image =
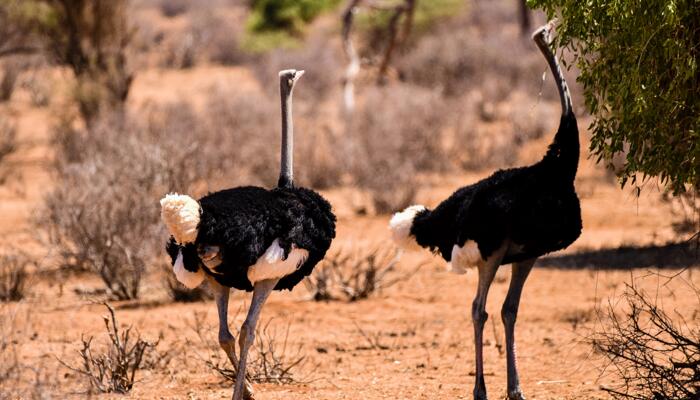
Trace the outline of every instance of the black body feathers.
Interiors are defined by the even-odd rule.
[[[562,117],[558,131],[544,158],[532,166],[497,171],[491,176],[472,185],[461,188],[433,210],[426,210],[417,214],[410,230],[419,245],[441,253],[445,260],[450,261],[453,245],[463,246],[468,239],[477,243],[483,258],[487,258],[508,239],[511,245],[501,263],[505,264],[525,260],[567,247],[579,237],[582,229],[580,206],[574,185],[579,156],[578,129],[575,116],[571,113]]]
[[[230,189],[209,194],[199,200],[202,210],[196,243],[182,247],[184,267],[194,273],[200,266],[220,284],[242,290],[251,291],[253,287],[247,276],[248,267],[256,263],[276,238],[287,256],[292,244],[309,252],[308,258],[298,270],[280,280],[275,289],[291,289],[312,272],[313,268],[325,255],[335,235],[335,217],[328,202],[316,192],[304,188],[282,187],[269,190],[250,186]],[[221,264],[212,272],[201,264],[196,252],[198,244],[216,245],[220,247]],[[171,239],[167,246],[167,250],[174,262],[179,247]]]

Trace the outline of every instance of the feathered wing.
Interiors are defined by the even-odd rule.
[[[335,219],[329,203],[313,191],[301,188],[281,188],[270,190],[254,187],[242,187],[214,193],[199,200],[203,210],[198,242],[220,246],[222,262],[214,271],[213,277],[222,284],[242,290],[252,290],[251,281],[276,277],[281,269],[291,273],[281,279],[276,289],[290,289],[311,272],[313,268],[325,255],[335,234]],[[252,277],[249,273],[252,266],[254,271]]]
[[[247,277],[248,268],[256,263],[267,251],[283,229],[284,224],[283,210],[268,190],[257,187],[240,187],[210,194],[199,200],[203,210],[199,231],[198,243],[219,246],[222,263],[211,271],[214,278],[221,284],[241,290],[251,291],[253,287]]]
[[[335,235],[335,225],[336,219],[330,204],[319,194],[311,190],[302,188],[285,189],[281,188],[273,190],[286,207],[286,214],[290,224],[289,229],[281,237],[281,241],[285,242],[287,246],[294,246],[308,251],[308,257],[298,270],[280,280],[276,289],[291,289],[312,272],[316,264],[323,259]]]

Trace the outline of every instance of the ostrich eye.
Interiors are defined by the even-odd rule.
[[[207,245],[199,245],[197,249],[198,254],[201,260],[205,261],[209,261],[217,257],[219,254],[220,249],[219,246]]]

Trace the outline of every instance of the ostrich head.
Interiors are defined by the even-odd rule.
[[[209,263],[219,259],[218,250],[215,246],[207,246],[197,245],[198,227],[200,222],[202,210],[198,202],[189,196],[176,194],[169,194],[160,200],[161,208],[161,217],[172,237],[167,249],[172,259],[175,277],[188,288],[194,288],[200,285],[206,276],[200,266],[200,262]]]
[[[296,83],[306,71],[291,69],[279,71],[280,85],[282,94],[291,93]]]
[[[392,237],[394,241],[398,246],[409,249],[417,249],[420,247],[416,241],[415,236],[410,232],[416,215],[427,209],[421,205],[413,205],[400,212],[395,213],[392,217],[389,223],[390,230],[392,231]]]
[[[557,19],[552,19],[546,24],[537,29],[532,35],[532,39],[536,42],[548,45],[552,43],[552,34],[555,28],[557,23]]]

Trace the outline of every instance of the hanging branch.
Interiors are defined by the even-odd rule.
[[[342,37],[343,49],[348,60],[348,64],[346,68],[343,80],[343,108],[345,115],[349,118],[354,109],[354,82],[360,70],[360,59],[351,40],[351,33],[354,20],[354,15],[357,11],[361,0],[351,0],[343,14]]]
[[[520,21],[521,33],[524,36],[529,36],[531,31],[531,18],[529,9],[527,5],[526,0],[517,0],[519,4],[519,17]]]
[[[401,17],[404,13],[408,11],[409,6],[405,3],[396,6],[393,11],[393,14],[390,20],[388,28],[388,41],[384,52],[384,56],[380,65],[377,80],[377,84],[384,84],[386,80],[386,76],[392,55],[398,43],[397,38],[399,33],[398,24]],[[407,0],[408,3],[411,0]]]
[[[415,12],[416,0],[405,0],[401,3],[394,6],[370,0],[350,0],[343,14],[342,20],[343,24],[342,35],[343,49],[348,60],[348,64],[343,81],[343,102],[345,115],[350,115],[354,108],[354,82],[360,70],[361,61],[352,42],[351,37],[354,15],[361,5],[373,11],[382,12],[392,12],[387,29],[387,43],[384,49],[378,72],[377,83],[382,85],[385,81],[388,69],[395,49],[407,40],[411,31]],[[398,27],[402,17],[404,17],[402,26]]]
[[[416,0],[405,0],[406,9],[405,13],[406,15],[405,17],[401,34],[400,42],[402,45],[405,44],[409,37],[412,30],[413,23],[415,12]]]

